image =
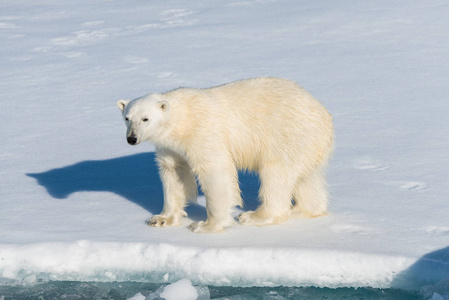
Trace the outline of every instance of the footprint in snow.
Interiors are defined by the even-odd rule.
[[[354,163],[354,168],[358,170],[364,170],[376,172],[379,171],[383,171],[389,169],[389,166],[383,164],[379,161],[368,157],[363,157],[358,159]],[[417,181],[394,181],[386,184],[396,185],[400,190],[414,191],[425,190],[428,186],[426,183]]]
[[[76,46],[81,45],[92,44],[109,37],[109,33],[102,30],[82,30],[78,31],[74,31],[71,35],[63,37],[57,38],[52,39],[51,41],[54,46]]]
[[[126,26],[128,27],[118,29],[114,31],[114,34],[118,36],[123,36],[139,34],[150,30],[168,28],[179,27],[183,27],[192,25],[198,22],[198,20],[190,17],[199,13],[199,11],[195,11],[184,9],[171,9],[165,10],[159,13],[159,20],[154,22],[134,25]]]
[[[415,191],[422,190],[427,188],[427,184],[422,182],[412,181],[408,181],[410,182],[398,182],[398,187],[403,190]]]
[[[417,181],[391,181],[389,182],[384,182],[384,184],[397,187],[398,189],[406,191],[418,191],[426,189],[428,186],[426,183]]]
[[[16,29],[20,27],[15,24],[10,22],[0,22],[0,29]]]
[[[4,17],[0,16],[0,30],[4,33],[2,36],[7,38],[8,39],[16,39],[25,37],[25,34],[18,34],[15,29],[18,29],[22,27],[20,26],[13,22],[9,22],[9,21],[13,21],[17,19],[16,17],[12,17],[6,16]]]
[[[354,162],[354,168],[358,170],[378,171],[383,171],[390,168],[388,167],[390,166],[385,165],[378,161],[370,158],[360,158]]]
[[[429,226],[425,228],[425,231],[429,233],[429,234],[438,235],[449,235],[449,227],[439,226]]]

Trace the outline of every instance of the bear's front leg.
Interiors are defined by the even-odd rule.
[[[239,191],[237,172],[235,169],[228,169],[224,168],[218,171],[201,174],[198,177],[203,191],[206,197],[207,220],[193,223],[189,226],[190,230],[197,233],[214,233],[223,231],[227,227],[232,226],[235,222],[231,215],[233,207],[241,204],[240,189]]]
[[[188,215],[184,210],[187,200],[196,200],[197,194],[197,188],[196,179],[187,162],[177,154],[169,150],[158,150],[157,155],[157,161],[159,165],[160,176],[163,185],[164,197],[164,205],[163,210],[160,215],[156,215],[147,220],[148,226],[158,227],[177,226],[181,225],[181,220]]]

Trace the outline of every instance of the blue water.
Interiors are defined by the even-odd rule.
[[[19,300],[38,299],[42,300],[51,299],[111,299],[124,300],[132,297],[139,293],[153,299],[162,299],[154,296],[158,289],[160,290],[161,284],[128,282],[112,283],[74,282],[53,282],[49,282],[39,283],[32,286],[25,286],[14,284],[6,284],[0,285],[0,299],[5,300],[15,299]],[[330,300],[337,299],[384,300],[382,299],[403,300],[424,299],[417,293],[410,293],[405,291],[392,289],[381,289],[361,288],[357,289],[349,288],[340,288],[336,289],[307,287],[309,288],[289,287],[253,287],[249,288],[229,287],[219,287],[207,286],[210,296],[201,299],[209,299],[250,300],[260,300],[289,299],[306,300],[325,299]]]

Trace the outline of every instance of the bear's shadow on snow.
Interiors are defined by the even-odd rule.
[[[94,160],[84,161],[64,167],[54,169],[40,173],[29,173],[25,175],[36,179],[39,185],[43,186],[52,197],[59,199],[65,199],[73,193],[80,192],[102,191],[114,193],[141,206],[152,214],[157,214],[161,212],[163,207],[163,190],[159,175],[154,152],[150,152],[104,160]],[[239,180],[245,204],[245,210],[254,210],[258,204],[257,196],[259,186],[258,177],[253,174],[239,173]],[[204,207],[196,203],[190,203],[186,209],[190,219],[197,221],[206,219],[206,211]],[[200,188],[198,193],[202,195]]]

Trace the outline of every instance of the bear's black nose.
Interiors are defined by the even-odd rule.
[[[127,138],[127,142],[131,145],[135,145],[137,141],[137,138],[132,136],[131,136]]]

